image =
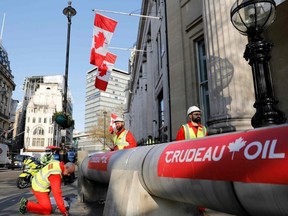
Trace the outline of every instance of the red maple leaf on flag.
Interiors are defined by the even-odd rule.
[[[108,68],[106,64],[105,63],[101,65],[99,69],[99,76],[103,77],[104,76],[106,75]]]
[[[99,32],[98,34],[94,36],[94,46],[97,50],[99,47],[103,47],[103,43],[104,44],[106,39],[103,32]]]

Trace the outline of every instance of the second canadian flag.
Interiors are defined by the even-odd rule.
[[[106,90],[110,76],[111,73],[116,60],[117,56],[109,52],[107,52],[105,59],[100,67],[98,67],[98,73],[96,76],[95,83],[95,87],[101,90],[106,91]]]
[[[113,113],[111,113],[111,116],[109,130],[111,134],[113,134],[115,129],[115,125],[114,122],[118,116]]]

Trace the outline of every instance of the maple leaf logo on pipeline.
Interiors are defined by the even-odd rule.
[[[246,142],[247,141],[244,141],[242,137],[239,138],[235,140],[237,141],[230,143],[228,147],[230,152],[233,152],[232,157],[232,161],[234,157],[234,155],[235,152],[239,152],[241,148],[245,146]]]
[[[187,149],[183,150],[176,150],[166,151],[165,162],[168,163],[181,162],[179,163],[188,162],[196,162],[213,161],[217,161],[221,160],[226,149],[228,148],[230,153],[232,153],[231,160],[234,160],[234,154],[240,154],[240,150],[243,151],[243,156],[248,160],[252,160],[260,158],[261,159],[274,159],[285,158],[285,153],[276,153],[275,150],[277,146],[277,139],[271,140],[266,140],[263,144],[259,141],[255,141],[248,143],[241,137],[232,142],[228,144],[230,145],[204,147]]]

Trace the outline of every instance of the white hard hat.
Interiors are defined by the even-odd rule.
[[[188,108],[187,113],[187,117],[190,113],[195,112],[197,112],[195,111],[200,112],[202,111],[196,106],[192,106]]]
[[[124,119],[120,117],[118,117],[113,121],[116,122],[124,122]]]

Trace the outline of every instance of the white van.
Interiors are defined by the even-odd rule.
[[[8,145],[4,144],[0,144],[0,167],[6,167],[8,168],[10,166],[11,162],[10,158],[9,160],[10,152],[9,154],[9,149]]]

